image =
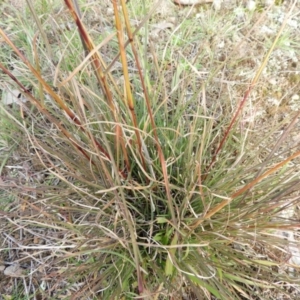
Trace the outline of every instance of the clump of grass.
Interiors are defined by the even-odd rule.
[[[13,35],[0,31],[5,42],[4,51],[12,50],[15,56],[0,64],[5,80],[19,89],[29,102],[20,106],[19,113],[7,107],[1,108],[19,127],[31,145],[28,149],[28,167],[22,175],[27,179],[10,192],[16,197],[16,204],[4,218],[10,231],[1,233],[6,237],[2,247],[6,250],[5,259],[32,266],[27,277],[30,282],[40,282],[26,287],[34,295],[57,298],[63,295],[72,299],[120,299],[167,299],[171,297],[187,297],[191,299],[255,299],[267,291],[285,293],[286,286],[294,283],[294,276],[288,268],[289,250],[281,232],[294,232],[298,226],[296,221],[284,215],[284,211],[294,208],[298,198],[299,172],[297,166],[300,151],[286,142],[296,123],[299,114],[295,113],[288,122],[276,122],[272,128],[248,120],[262,104],[259,99],[251,98],[252,93],[260,94],[260,77],[284,28],[283,24],[265,56],[252,58],[235,55],[262,21],[262,17],[237,41],[230,20],[210,12],[208,23],[200,12],[199,20],[186,15],[168,36],[165,44],[155,44],[147,37],[151,12],[144,16],[134,31],[125,2],[112,1],[114,28],[96,45],[73,2],[65,0],[67,10],[65,14],[74,20],[76,28],[64,31],[51,43],[45,29],[50,16],[40,23],[33,6],[30,13],[36,21],[28,27],[27,41],[16,46]],[[204,44],[207,34],[213,29],[212,25],[227,29],[228,37],[216,36],[208,43]],[[219,47],[226,37],[234,42],[227,44],[232,54],[225,58]],[[139,33],[142,41],[135,38],[140,28],[145,28],[145,36]],[[240,100],[230,98],[233,89]],[[202,29],[198,34],[199,22]],[[243,78],[242,71],[248,72]]]

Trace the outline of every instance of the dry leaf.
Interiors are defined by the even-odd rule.
[[[5,105],[10,105],[15,103],[20,104],[22,101],[22,103],[26,103],[27,101],[27,99],[23,97],[19,91],[20,90],[11,90],[7,89],[2,91],[2,103]]]

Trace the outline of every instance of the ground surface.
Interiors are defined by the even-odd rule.
[[[229,90],[233,103],[241,97],[240,83],[249,83],[266,52],[283,19],[288,9],[288,1],[272,8],[266,16],[267,20],[264,25],[255,28],[252,35],[243,41],[237,51],[233,48],[247,33],[247,27],[242,28],[241,32],[233,32],[228,36],[216,33],[222,30],[226,20],[230,16],[233,22],[248,22],[252,24],[249,28],[259,19],[263,11],[267,9],[265,5],[258,3],[256,11],[244,10],[242,5],[237,6],[234,1],[224,1],[221,9],[217,11],[209,4],[195,8],[176,6],[168,1],[163,1],[159,9],[154,15],[150,23],[150,38],[154,44],[157,43],[157,50],[164,49],[165,45],[177,27],[186,16],[192,20],[199,20],[199,26],[207,26],[207,37],[203,39],[200,46],[195,40],[189,47],[185,47],[181,54],[188,58],[192,58],[198,46],[212,52],[220,63],[225,60],[227,56],[233,56],[235,60],[240,60],[239,66],[234,70],[229,67],[228,71],[216,75],[215,82],[222,81],[223,86],[215,91],[212,86],[208,91],[208,99],[213,99],[217,95],[218,101],[222,101],[222,89]],[[0,265],[6,269],[6,273],[1,274],[0,293],[2,299],[20,299],[12,296],[17,285],[25,285],[29,290],[33,286],[40,286],[60,292],[62,299],[67,297],[70,291],[64,291],[64,282],[57,283],[61,266],[55,266],[55,248],[62,240],[69,238],[67,232],[55,233],[51,230],[32,229],[24,231],[20,226],[13,226],[15,218],[19,216],[29,218],[40,212],[40,207],[29,206],[25,198],[21,200],[21,193],[14,192],[17,199],[5,199],[5,190],[17,187],[27,181],[34,180],[44,180],[44,174],[35,158],[30,158],[23,154],[28,151],[29,145],[20,143],[20,146],[11,153],[6,165],[2,170],[0,184],[2,199],[8,200],[8,205],[2,205],[0,225],[2,238],[2,247],[8,250],[0,252]],[[300,107],[300,49],[300,20],[298,15],[288,22],[288,31],[280,41],[279,48],[275,50],[263,75],[258,91],[253,93],[249,103],[244,112],[245,125],[251,123],[254,119],[258,136],[260,130],[268,130],[272,124],[277,127],[280,123],[282,128],[289,123]],[[88,2],[93,6],[86,18],[89,27],[92,33],[96,34],[103,30],[99,24],[103,15],[107,16],[111,15],[111,9],[108,1],[99,7],[92,1]],[[300,123],[298,118],[297,130],[293,131],[287,141],[291,149],[299,144],[299,136]],[[24,10],[24,1],[9,1],[17,10]],[[199,80],[206,75],[206,70],[211,68],[208,61],[203,63]],[[2,14],[6,15],[14,13],[12,9],[2,3]],[[32,272],[31,282],[26,282],[21,274],[26,271]],[[292,287],[290,294],[292,300],[300,297],[296,287]],[[75,291],[79,291],[84,283],[75,282],[71,289]],[[266,292],[266,299],[289,299],[279,295],[271,296]],[[14,264],[14,260],[18,261],[20,268],[6,268]],[[58,28],[52,28],[52,34],[54,38],[59,32]],[[141,20],[142,16],[134,16],[132,22],[137,22]],[[5,156],[9,149],[4,147],[0,149]],[[296,210],[291,212],[291,216],[299,218]],[[278,129],[274,134],[274,142],[280,133]],[[65,20],[63,16],[60,26],[66,26]],[[66,246],[70,248],[76,247],[70,243]],[[106,26],[111,26],[110,21],[105,22]],[[259,99],[264,94],[264,103]],[[68,14],[63,9],[60,14]],[[300,2],[297,9],[300,11]],[[166,42],[160,45],[161,40]],[[33,185],[27,188],[34,189]],[[13,208],[16,203],[18,208]],[[266,149],[271,145],[265,145]]]

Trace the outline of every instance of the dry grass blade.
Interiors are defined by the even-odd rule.
[[[203,218],[202,218],[191,225],[191,228],[194,229],[202,223],[205,219],[209,219],[210,218],[226,206],[230,204],[232,200],[236,198],[253,187],[254,186],[259,182],[270,175],[271,174],[275,172],[282,167],[292,160],[300,156],[300,151],[298,151],[285,160],[279,163],[263,174],[259,176],[248,184],[233,194],[230,198],[223,201],[218,205],[206,213]]]
[[[218,154],[221,150],[230,132],[245,104],[252,90],[255,86],[261,75],[261,74],[268,62],[270,57],[274,50],[281,35],[283,31],[286,26],[288,20],[294,10],[297,1],[294,1],[280,28],[273,42],[260,67],[256,73],[251,83],[239,105],[237,110],[234,115],[228,127],[225,132],[224,136],[221,141],[212,158],[211,162],[208,166],[206,170],[207,174],[211,168],[214,164],[216,160]],[[205,175],[204,179],[207,176]]]
[[[124,80],[125,89],[124,94],[124,100],[130,112],[134,128],[138,146],[140,158],[141,158],[144,170],[146,167],[145,160],[144,156],[142,152],[142,145],[140,133],[138,127],[137,118],[135,112],[133,97],[131,90],[130,81],[126,56],[126,49],[124,46],[125,44],[121,22],[119,14],[116,0],[114,0],[113,3],[115,19],[116,26],[119,46],[121,58]]]
[[[153,117],[149,96],[146,88],[144,79],[142,71],[137,52],[135,48],[134,41],[134,35],[131,30],[128,15],[127,9],[124,0],[121,0],[121,3],[127,31],[132,50],[134,55],[137,66],[145,100],[150,119],[154,137],[157,150],[159,157],[160,164],[163,171],[164,183],[167,195],[168,202],[167,203],[171,214],[172,222],[175,229],[174,236],[171,243],[172,245],[177,243],[179,234],[177,231],[177,220],[173,206],[173,202],[171,194],[169,182],[167,169],[165,159],[158,138],[156,129],[156,125]],[[120,44],[120,52],[123,64],[123,70],[125,65],[126,70],[124,72],[125,77],[126,93],[127,98],[129,92],[130,97],[128,98],[132,99],[131,91],[130,86],[126,61],[125,50],[125,46],[123,49],[124,39],[123,37],[119,42]],[[170,276],[173,272],[172,256],[176,255],[176,249],[172,249],[169,253],[166,264],[166,274]],[[116,20],[117,28],[121,39],[121,25],[120,20],[118,16],[117,5],[117,0],[113,1],[114,5]],[[133,117],[134,123],[136,126],[136,120],[135,115]],[[133,105],[131,100],[128,106]],[[133,108],[129,111],[133,112]],[[138,134],[138,142],[140,138]],[[141,144],[140,146],[140,152],[141,150]],[[143,161],[144,164],[144,158]]]
[[[263,2],[253,11],[235,3],[228,7],[230,1],[222,1],[223,9],[219,11],[208,5],[197,7],[174,6],[171,2],[128,1],[122,0],[88,2],[65,0],[65,10],[58,0],[32,3],[13,19],[1,20],[0,68],[5,80],[0,80],[0,235],[1,239],[0,268],[14,265],[5,272],[15,269],[14,290],[3,293],[15,299],[27,298],[84,299],[214,299],[230,300],[253,299],[299,299],[300,292],[295,283],[300,267],[298,209],[300,172],[298,166],[300,158],[298,125],[299,121],[297,55],[299,40],[296,14],[291,14],[299,5],[295,1],[267,7]],[[9,278],[1,278],[0,295],[5,290]],[[4,7],[4,16],[13,14]]]
[[[53,56],[49,41],[45,32],[38,17],[32,4],[30,0],[26,0],[26,2],[31,12],[38,27],[38,33],[41,34],[42,37],[45,44],[48,55],[50,59],[54,57]]]
[[[97,51],[92,51],[96,48],[85,27],[77,13],[72,0],[65,0],[65,2],[78,28],[79,33],[82,40],[88,51],[93,53],[92,58],[92,62],[94,66],[95,73],[98,79],[99,83],[102,88],[104,94],[107,99],[112,112],[115,117],[115,111],[116,109],[113,100],[112,94],[107,82],[106,77],[103,72],[103,64],[102,60]]]
[[[17,84],[26,96],[39,110],[41,112],[45,115],[46,115],[49,120],[58,127],[61,131],[72,144],[77,149],[89,160],[87,161],[91,161],[90,155],[76,143],[74,142],[75,138],[61,125],[59,121],[54,118],[39,102],[36,98],[34,98],[30,92],[21,84],[13,74],[0,63],[0,67],[3,71],[5,73]]]
[[[65,103],[53,90],[46,82],[41,76],[38,72],[30,63],[25,57],[15,46],[10,40],[7,35],[3,32],[1,28],[0,29],[0,33],[4,39],[11,47],[30,70],[42,86],[45,92],[49,94],[57,103],[61,109],[65,111],[65,112],[69,117],[81,130],[85,131],[80,121],[76,115],[73,112]],[[21,87],[16,78],[2,65],[1,66],[2,70],[4,71]],[[96,140],[95,142],[101,151],[109,160],[109,156],[108,154]],[[28,96],[28,91],[23,87],[22,87],[24,94],[25,92]],[[93,139],[95,138],[91,137],[89,137]]]
[[[165,159],[160,144],[157,133],[156,125],[154,119],[150,102],[149,95],[146,87],[142,70],[137,52],[135,48],[134,41],[135,31],[133,34],[130,27],[130,22],[129,22],[127,9],[124,0],[121,1],[124,16],[125,20],[126,28],[129,38],[129,42],[130,42],[139,74],[140,80],[142,87],[149,116],[153,132],[153,134],[156,144],[157,151],[159,155],[159,159],[163,170],[163,174],[164,178],[168,201],[168,206],[170,210],[173,224],[176,229],[177,223],[175,212],[173,208],[173,203],[171,194]],[[152,15],[150,11],[149,16]],[[126,48],[126,43],[125,46]]]
[[[127,170],[131,169],[127,152],[125,145],[125,142],[121,128],[119,126],[119,122],[118,111],[113,99],[112,92],[103,69],[105,65],[98,51],[96,50],[97,48],[94,44],[79,16],[77,13],[72,0],[64,0],[78,28],[79,34],[82,42],[87,54],[91,54],[91,60],[94,67],[96,77],[109,104],[113,118],[116,121],[115,138],[117,158],[117,161],[119,161],[119,145],[121,144],[122,149]]]

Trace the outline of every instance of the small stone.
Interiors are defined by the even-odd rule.
[[[275,4],[275,0],[264,0],[264,5],[269,6]]]
[[[4,274],[4,275],[14,277],[21,277],[25,276],[24,271],[26,271],[17,264],[14,264],[10,266],[6,268],[5,267]]]
[[[221,5],[223,1],[224,0],[213,0],[213,8],[217,11],[221,9]]]
[[[247,3],[247,9],[250,11],[254,11],[256,7],[256,2],[252,0],[249,0]]]

